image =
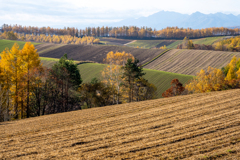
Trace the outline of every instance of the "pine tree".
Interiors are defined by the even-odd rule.
[[[142,72],[144,71],[143,70],[141,66],[140,67],[138,66],[139,60],[135,59],[133,63],[133,60],[132,59],[128,59],[126,64],[121,68],[124,70],[123,77],[125,82],[124,85],[124,86],[129,89],[128,90],[129,102],[132,102],[133,100],[133,92],[135,80],[139,79],[144,75],[146,74]]]

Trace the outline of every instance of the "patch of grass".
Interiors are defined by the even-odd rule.
[[[11,49],[15,42],[16,43],[19,45],[19,49],[22,49],[26,42],[24,41],[18,41],[10,40],[0,39],[0,52],[1,52],[6,48],[7,48]],[[35,45],[42,44],[40,43],[30,42]]]
[[[213,43],[223,39],[225,36],[220,36],[222,37],[210,37],[198,39],[193,40],[194,45],[195,44],[199,44],[212,45]]]
[[[178,45],[182,43],[182,40],[178,40],[176,41],[171,44],[167,46],[167,49],[176,49]]]

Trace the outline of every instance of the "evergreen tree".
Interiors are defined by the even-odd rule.
[[[123,75],[124,81],[125,82],[124,85],[127,89],[128,87],[129,101],[130,102],[134,101],[133,100],[133,92],[135,80],[141,79],[140,78],[144,75],[146,74],[142,72],[144,71],[143,70],[141,66],[140,67],[138,66],[139,60],[135,59],[134,62],[132,59],[128,59],[126,64],[122,68],[124,71]]]

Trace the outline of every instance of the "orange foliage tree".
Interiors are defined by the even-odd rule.
[[[166,98],[167,97],[171,97],[181,95],[185,89],[182,84],[183,83],[180,83],[178,79],[173,79],[171,82],[171,87],[165,91],[162,95],[162,96]]]

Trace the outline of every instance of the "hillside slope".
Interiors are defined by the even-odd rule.
[[[154,61],[143,67],[145,68],[164,71],[182,74],[190,75],[194,75],[194,76],[202,69],[206,70],[209,66],[220,69],[228,64],[234,55],[235,55],[240,58],[240,52],[215,51],[205,50],[194,50],[178,49],[174,49],[165,53]]]
[[[228,159],[237,160],[240,156],[240,100],[239,98],[240,90],[227,90],[229,91],[215,92],[204,94],[199,94],[147,101],[142,102],[118,105],[104,107],[51,115],[9,122],[0,123],[0,159],[185,159],[189,160],[206,159]]]
[[[143,69],[143,72],[147,74],[143,77],[149,81],[149,82],[154,84],[157,88],[157,93],[156,98],[162,98],[162,93],[171,87],[170,82],[174,79],[179,79],[179,81],[183,84],[187,83],[189,80],[193,78],[193,76],[186,75],[173,73],[148,69]],[[92,78],[96,77],[101,79],[101,71],[104,69],[105,65],[103,64],[90,63],[86,63],[78,66],[79,70],[84,83],[86,82],[90,82]]]
[[[92,61],[100,63],[102,63],[104,58],[105,58],[107,53],[111,51],[115,51],[114,52],[118,51],[120,52],[125,51],[126,53],[130,53],[136,58],[143,64],[151,60],[163,52],[165,50],[157,49],[140,49],[123,46],[107,46],[87,45],[65,45],[60,47],[54,48],[53,46],[49,46],[52,47],[48,49],[43,47],[44,51],[40,48],[42,46],[40,45],[39,45],[35,48],[37,48],[40,56],[42,57],[61,58],[66,52],[67,54],[69,59],[71,59],[81,61]]]
[[[18,41],[10,40],[0,39],[0,54],[7,46],[10,50],[14,44],[15,43],[17,43],[19,45],[19,49],[22,49],[26,42],[24,41]],[[35,46],[40,44],[42,43],[30,42],[35,45]]]

